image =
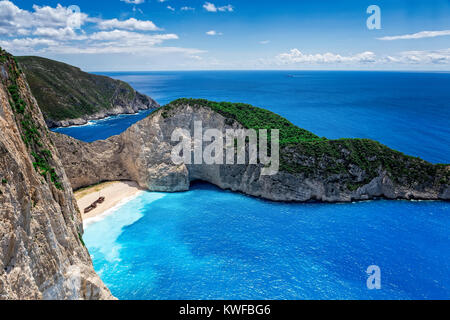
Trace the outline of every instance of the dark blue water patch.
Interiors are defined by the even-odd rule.
[[[449,203],[439,202],[376,201],[351,204],[299,204],[275,203],[220,190],[206,184],[195,184],[190,192],[170,194],[145,193],[101,221],[87,227],[84,238],[93,258],[95,268],[116,297],[120,299],[450,299],[450,226]],[[382,290],[368,290],[366,269],[372,264],[381,268]]]
[[[203,98],[218,101],[244,102],[268,109],[285,117],[295,124],[318,135],[330,138],[367,138],[377,140],[396,150],[436,163],[450,163],[450,89],[450,73],[378,72],[320,71],[200,71],[193,72],[104,73],[109,76],[126,81],[138,90],[154,98],[162,105],[179,98]],[[89,140],[98,138],[95,131]]]
[[[90,121],[89,124],[81,126],[74,126],[63,128],[52,129],[52,131],[68,135],[80,140],[87,142],[92,142],[98,140],[103,140],[115,135],[118,135],[127,130],[132,125],[148,116],[153,111],[149,110],[145,110],[133,115],[122,115],[110,117],[103,119]]]

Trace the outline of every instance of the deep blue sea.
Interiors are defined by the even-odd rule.
[[[93,256],[94,266],[114,295],[121,299],[445,299],[450,299],[450,203],[444,202],[374,201],[351,204],[296,204],[274,203],[220,190],[198,182],[189,192],[172,194],[144,193],[109,214],[102,220],[87,225],[84,239]],[[105,74],[126,81],[138,90],[153,97],[162,105],[182,96],[223,101],[244,102],[269,109],[287,118],[295,124],[327,138],[358,137],[375,139],[393,148],[435,163],[450,163],[450,73],[377,72],[276,72],[181,72],[109,73]],[[146,116],[148,112],[137,115],[116,117],[93,122],[89,125],[56,130],[87,141],[102,139],[120,133],[132,124]],[[376,264],[381,270],[381,290],[368,290],[366,268]]]
[[[134,88],[152,97],[162,105],[179,98],[202,98],[219,101],[244,102],[268,109],[285,117],[296,125],[328,138],[368,138],[377,140],[397,150],[438,163],[450,163],[450,73],[374,72],[304,71],[306,72],[266,71],[249,72],[244,71],[222,72],[162,72],[140,73],[103,73],[106,75],[129,82]],[[59,129],[60,132],[66,133],[87,141],[102,139],[122,132],[132,123],[146,117],[145,113],[137,116],[123,116],[107,120],[102,120],[86,127]]]

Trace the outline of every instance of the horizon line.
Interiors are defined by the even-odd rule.
[[[417,73],[450,73],[450,69],[448,70],[435,70],[398,69],[375,70],[355,69],[203,69],[181,70],[155,69],[157,70],[145,70],[141,71],[131,70],[81,70],[89,73],[104,73],[102,72],[111,73],[140,73],[163,72],[394,72]]]

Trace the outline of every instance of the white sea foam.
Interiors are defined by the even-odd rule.
[[[137,116],[149,110],[142,110],[136,113],[130,114],[125,113],[121,114],[108,116],[104,118],[99,119],[89,120],[87,123],[79,125],[73,125],[65,127],[61,127],[55,128],[56,133],[59,129],[75,128],[79,128],[93,126],[103,123],[103,122],[107,122],[113,119],[114,119]]]
[[[116,206],[106,211],[101,215],[94,218],[88,219],[84,222],[85,230],[83,238],[90,250],[95,254],[101,254],[108,262],[121,261],[121,245],[116,241],[122,233],[124,228],[137,222],[144,216],[147,206],[153,202],[162,198],[166,195],[162,193],[141,192],[131,197],[124,199]]]
[[[87,123],[79,125],[73,125],[65,127],[58,127],[53,130],[57,132],[61,129],[74,128],[78,128],[91,126],[96,125],[99,120],[89,120]]]
[[[136,198],[144,192],[145,191],[140,191],[135,194],[129,197],[122,199],[118,204],[111,208],[107,210],[101,214],[94,217],[85,219],[83,222],[83,227],[86,228],[90,225],[96,222],[98,222],[104,219],[108,216],[112,214],[122,207],[122,206]]]

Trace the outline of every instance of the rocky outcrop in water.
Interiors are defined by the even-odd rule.
[[[112,295],[95,272],[93,268],[90,256],[82,241],[83,229],[81,215],[75,201],[70,182],[66,175],[57,150],[52,141],[41,112],[29,88],[25,77],[11,56],[0,49],[0,243],[0,299],[113,299]]]
[[[277,201],[304,201],[315,200],[327,202],[345,202],[371,199],[381,197],[392,199],[421,199],[450,200],[450,171],[448,166],[431,164],[417,158],[406,156],[373,141],[356,139],[330,140],[318,137],[290,124],[284,119],[260,109],[244,105],[233,106],[216,104],[201,100],[179,100],[155,112],[145,119],[135,124],[122,134],[103,141],[85,143],[60,134],[54,134],[54,140],[59,150],[70,181],[74,189],[109,180],[134,180],[142,187],[152,191],[167,191],[172,192],[188,190],[191,182],[197,180],[209,182],[221,188],[245,193],[249,195]],[[175,165],[170,158],[174,144],[171,140],[172,132],[178,128],[186,129],[194,135],[194,121],[202,121],[204,131],[210,128],[222,130],[248,128],[244,124],[251,117],[260,117],[262,122],[266,117],[270,123],[278,122],[284,127],[289,127],[286,134],[281,133],[286,143],[281,144],[281,171],[273,176],[261,175],[262,165]],[[287,135],[290,131],[305,137],[304,141]],[[251,112],[240,117],[239,112]]]

